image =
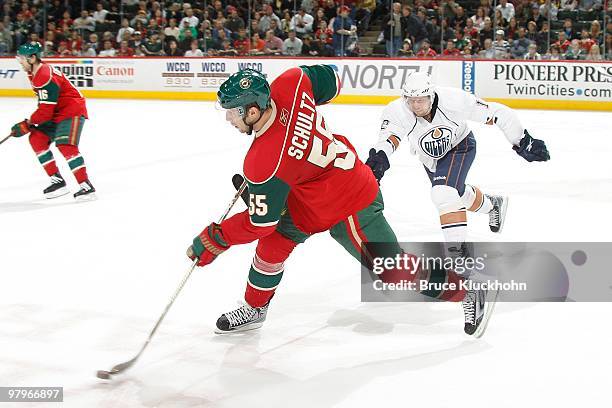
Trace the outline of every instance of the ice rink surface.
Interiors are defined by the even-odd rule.
[[[499,304],[484,337],[477,341],[462,334],[463,319],[460,304],[360,304],[359,265],[326,234],[315,236],[293,253],[263,329],[236,336],[218,336],[212,332],[218,315],[234,308],[242,296],[255,245],[235,246],[208,267],[196,270],[145,354],[133,369],[108,384],[94,377],[95,372],[133,357],[191,263],[183,256],[193,237],[222,214],[233,193],[230,177],[238,171],[251,140],[227,125],[211,103],[144,101],[88,100],[89,115],[80,146],[100,200],[76,205],[70,196],[44,201],[41,191],[49,183],[25,138],[3,143],[0,153],[0,386],[64,386],[64,407],[341,407],[408,406],[447,407],[611,407],[611,303]],[[508,194],[511,199],[503,235],[489,233],[486,216],[470,216],[470,239],[488,241],[609,241],[611,228],[612,170],[611,113],[518,111],[533,136],[546,140],[553,159],[547,163],[527,163],[513,152],[500,131],[474,124],[479,152],[467,180],[487,192]],[[437,214],[430,201],[428,180],[419,162],[403,147],[398,151],[382,184],[387,218],[402,241],[442,240]],[[363,159],[376,140],[382,106],[331,106],[321,108],[332,131],[347,135]],[[2,99],[1,122],[6,130],[33,111],[35,99]],[[55,154],[65,175],[68,166]]]

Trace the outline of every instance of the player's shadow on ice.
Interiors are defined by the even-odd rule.
[[[140,381],[132,375],[109,387],[115,390],[114,398],[109,396],[107,403],[121,395],[131,394],[136,406],[157,407],[174,406],[178,407],[189,406],[242,407],[252,405],[254,399],[265,402],[265,406],[271,408],[291,406],[301,408],[324,407],[333,406],[365,386],[378,380],[445,364],[452,360],[484,352],[492,347],[484,341],[464,340],[453,346],[417,354],[407,341],[407,350],[398,347],[391,358],[383,349],[384,358],[346,366],[344,359],[334,364],[333,359],[328,365],[324,356],[305,367],[304,375],[286,374],[283,370],[269,367],[286,364],[291,366],[290,372],[295,372],[294,367],[287,359],[282,363],[286,350],[275,357],[274,352],[284,346],[295,345],[295,364],[304,364],[303,356],[313,350],[300,350],[300,345],[293,342],[262,351],[261,340],[265,337],[261,332],[253,331],[234,336],[213,337],[213,341],[229,344],[220,362],[216,371],[205,376],[194,375],[193,366],[211,366],[210,355],[188,356],[178,354],[163,364],[166,369],[157,364],[149,370],[171,370],[174,376],[181,376],[186,387],[169,387],[155,381]],[[365,356],[371,356],[376,344],[366,345]],[[151,371],[141,369],[141,375],[150,380]],[[304,336],[318,337],[311,332]],[[106,385],[97,385],[96,390]],[[317,332],[329,326],[314,330]]]
[[[396,326],[408,327],[409,332],[416,335],[444,335],[462,333],[463,329],[463,313],[461,303],[453,302],[452,306],[444,302],[392,302],[390,303],[362,303],[355,310],[341,309],[331,314],[325,327],[352,327],[352,331],[364,335],[382,335],[392,332]],[[495,326],[495,316],[533,307],[538,303],[512,302],[498,304],[492,319],[492,327]],[[443,308],[434,306],[445,303]]]
[[[260,367],[266,363],[261,361],[262,354],[257,352],[257,344],[259,336],[255,335],[251,338],[255,343],[233,345],[226,351],[215,380],[223,387],[224,394],[228,396],[215,401],[215,405],[221,407],[247,406],[254,393],[259,400],[266,401],[266,407],[285,407],[290,396],[301,395],[301,398],[291,398],[290,406],[307,408],[333,406],[365,386],[381,379],[393,377],[402,373],[422,370],[448,363],[451,360],[483,352],[491,348],[485,341],[465,340],[451,347],[411,355],[411,350],[396,350],[393,357],[348,366],[336,367],[305,378],[296,378],[271,369]],[[237,366],[237,362],[244,362],[246,354],[250,355],[248,362],[252,369]],[[374,343],[365,353],[371,354],[376,345]],[[406,396],[406,402],[410,402],[410,396]],[[305,394],[305,390],[313,391]]]
[[[455,333],[460,338],[463,320],[460,303],[442,309],[430,303],[372,303],[361,304],[352,310],[343,309],[335,311],[308,332],[293,336],[287,341],[269,348],[270,338],[278,328],[271,327],[228,336],[202,335],[201,328],[194,328],[178,338],[174,332],[156,340],[160,344],[167,344],[173,337],[175,342],[171,352],[163,352],[163,358],[152,359],[155,363],[144,364],[124,377],[119,377],[111,384],[96,384],[93,389],[104,394],[102,404],[124,403],[115,406],[175,407],[192,406],[239,407],[252,405],[253,398],[264,401],[269,408],[286,407],[289,397],[291,407],[305,408],[333,406],[369,384],[390,377],[443,365],[452,360],[484,352],[492,348],[485,340],[457,340],[453,346],[442,346],[437,350],[418,353],[410,341],[411,335],[444,334]],[[364,353],[331,355],[330,340],[326,330],[333,330],[331,345],[340,331],[353,336],[401,336],[406,338],[406,348],[399,346],[390,354],[382,348],[379,359],[373,354],[378,346],[375,338],[363,343]],[[317,344],[326,344],[323,355],[306,364],[303,371],[295,371],[295,365],[304,364]],[[221,356],[215,356],[207,342],[227,345]],[[160,372],[180,378],[179,384],[168,384],[167,378]],[[390,333],[400,326],[404,329],[402,333]],[[347,358],[357,362],[351,365],[346,364]],[[304,390],[317,390],[305,394]],[[515,305],[520,309],[526,305]],[[208,374],[197,374],[200,370]],[[302,398],[291,398],[300,394]]]
[[[415,303],[380,303],[362,304],[354,310],[342,309],[335,311],[328,319],[327,324],[331,327],[352,327],[353,332],[365,335],[382,335],[392,332],[397,325],[410,326],[416,334],[448,334],[456,330],[451,327],[437,325],[446,321],[458,320],[458,330],[462,330],[462,313],[459,305],[457,310],[436,310],[432,307],[432,303],[424,302]]]

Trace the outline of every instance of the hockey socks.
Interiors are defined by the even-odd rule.
[[[74,145],[69,145],[58,145],[57,147],[58,149],[66,159],[70,168],[74,175],[78,183],[80,184],[88,180],[88,177],[84,160],[79,151],[78,147]]]
[[[284,270],[284,263],[279,263],[275,264],[266,262],[260,259],[256,253],[249,273],[248,281],[245,293],[245,300],[251,307],[261,307],[267,304],[272,297],[282,278]]]
[[[250,269],[248,281],[245,293],[245,300],[251,307],[261,307],[267,304],[272,297],[282,278],[284,270],[284,263],[295,247],[298,244],[276,231],[271,234],[259,240],[254,258]]]
[[[445,241],[446,242],[465,242],[467,235],[467,217],[465,209],[460,209],[460,210],[444,214],[440,214],[440,222]]]
[[[52,153],[49,147],[50,145],[50,141],[48,137],[41,132],[33,130],[30,135],[29,140],[30,144],[36,155],[40,163],[49,177],[53,176],[54,174],[58,173],[58,169]]]
[[[54,175],[59,172],[52,152],[50,149],[50,137],[39,131],[33,130],[30,135],[29,141],[40,163],[49,177]],[[85,164],[77,146],[68,144],[61,144],[56,146],[66,159],[70,168],[79,184],[85,182],[88,178]]]

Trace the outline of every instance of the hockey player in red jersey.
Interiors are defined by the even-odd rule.
[[[83,125],[88,116],[84,97],[80,93],[60,71],[41,61],[42,46],[38,43],[26,43],[18,48],[18,60],[27,74],[33,89],[38,98],[38,108],[30,117],[14,125],[11,130],[11,136],[20,137],[30,133],[29,141],[41,164],[51,179],[51,185],[44,190],[45,198],[55,198],[69,193],[64,180],[57,167],[49,145],[53,142],[66,159],[79,185],[79,189],[73,196],[78,200],[86,200],[95,199],[95,190],[88,177],[84,161],[78,147]]]
[[[310,235],[328,230],[333,238],[358,260],[362,259],[362,242],[387,242],[385,257],[402,253],[395,235],[383,215],[383,200],[373,173],[357,156],[355,150],[346,137],[333,134],[328,130],[324,119],[315,107],[331,101],[340,91],[340,82],[334,70],[325,64],[292,68],[283,73],[270,86],[262,74],[253,70],[243,70],[231,76],[222,84],[218,93],[218,102],[225,111],[227,121],[242,133],[254,134],[254,138],[244,161],[243,171],[248,185],[250,201],[249,209],[218,224],[212,223],[197,236],[188,250],[188,257],[198,260],[198,266],[207,265],[231,246],[259,240],[249,274],[244,305],[221,316],[216,323],[218,334],[259,328],[265,319],[269,302],[282,278],[285,261],[297,245],[304,242]],[[408,271],[387,270],[380,276],[384,282],[400,279],[424,279],[422,271]],[[425,272],[429,279],[456,282],[460,279],[453,271],[438,270]],[[428,295],[447,300],[461,301],[466,293],[461,289],[454,291],[439,291]],[[382,254],[365,254],[365,260]]]

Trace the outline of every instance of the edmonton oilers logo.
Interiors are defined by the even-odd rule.
[[[450,150],[453,130],[447,127],[439,126],[430,130],[420,138],[419,143],[420,147],[426,154],[435,159],[438,159],[442,157]]]

